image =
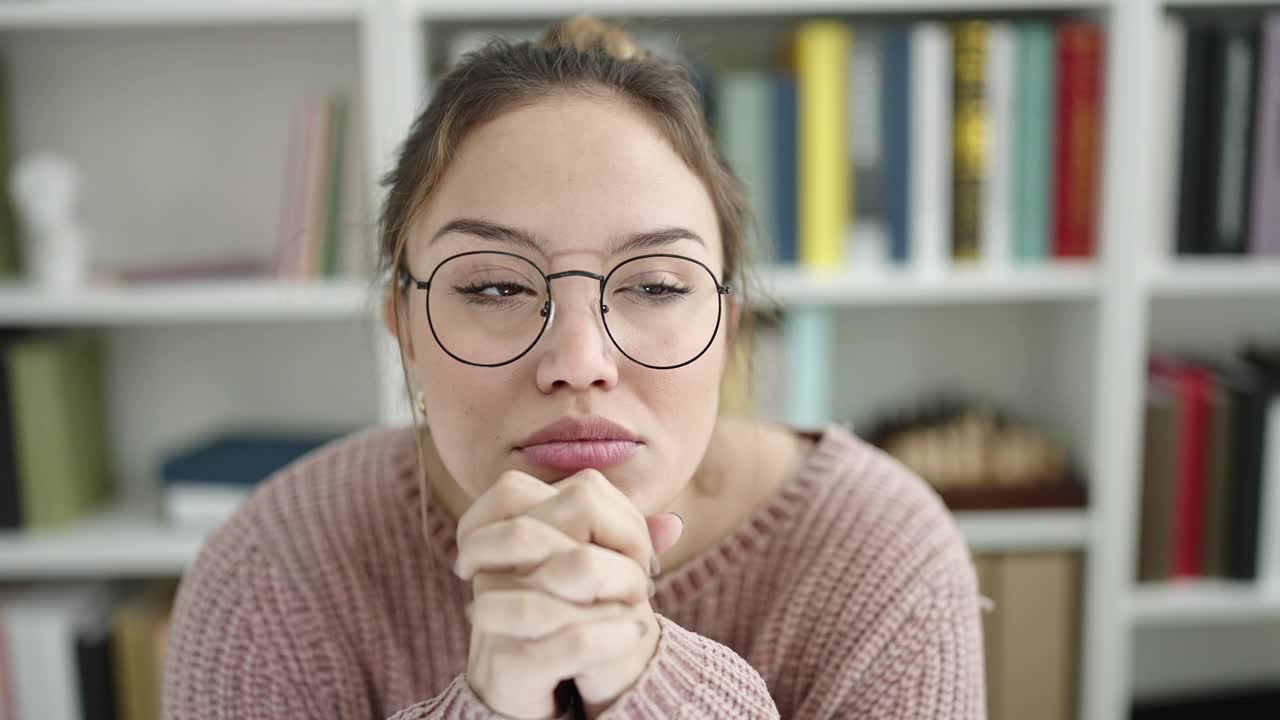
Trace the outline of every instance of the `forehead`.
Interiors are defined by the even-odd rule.
[[[487,246],[487,240],[461,233],[448,233],[431,241],[440,228],[460,218],[481,220],[527,232],[542,240],[549,261],[563,255],[595,255],[607,261],[607,251],[620,237],[672,227],[687,228],[706,241],[680,240],[661,251],[685,253],[719,266],[723,254],[714,207],[705,186],[646,117],[619,100],[564,96],[512,110],[473,130],[463,141],[414,231],[411,252],[441,258],[453,252]]]

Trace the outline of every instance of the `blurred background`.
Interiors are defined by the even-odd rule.
[[[618,21],[648,48],[684,62],[701,91],[708,124],[747,188],[759,221],[747,285],[756,331],[725,378],[721,409],[805,425],[838,421],[915,468],[951,507],[972,549],[983,596],[990,718],[1280,717],[1280,2],[1129,0],[709,0],[583,3],[470,0],[31,0],[0,3],[0,445],[0,718],[158,718],[159,671],[173,587],[205,538],[264,477],[301,454],[353,429],[410,422],[397,354],[381,326],[375,262],[378,180],[441,73],[492,36],[527,39],[558,18],[585,11]]]

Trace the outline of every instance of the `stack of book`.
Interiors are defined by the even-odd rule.
[[[1202,361],[1159,355],[1150,359],[1146,405],[1138,580],[1145,581],[1213,577],[1252,580],[1264,574],[1280,580],[1280,354],[1255,348],[1236,358]]]
[[[69,525],[102,504],[110,496],[113,484],[112,466],[105,414],[102,349],[94,335],[77,331],[0,331],[0,529],[51,529]]]
[[[227,519],[262,481],[299,458],[341,436],[344,431],[320,431],[239,428],[216,432],[168,453],[160,461],[163,512],[168,523],[175,528],[200,532],[211,530]]]
[[[1171,65],[1182,70],[1181,83],[1173,82],[1168,90],[1175,104],[1168,117],[1181,124],[1181,133],[1170,132],[1171,139],[1180,138],[1180,145],[1167,152],[1174,167],[1169,175],[1178,185],[1168,196],[1177,198],[1176,211],[1170,211],[1176,226],[1175,252],[1180,255],[1261,255],[1280,257],[1280,164],[1276,160],[1280,155],[1280,11],[1263,17],[1230,15],[1169,21],[1167,39]]]
[[[29,588],[0,592],[0,717],[49,720],[159,720],[161,677],[173,590],[172,584],[167,583],[124,592],[103,584],[46,584]]]
[[[744,180],[763,232],[752,238],[758,260],[818,267],[887,263],[931,271],[954,263],[992,266],[1094,256],[1096,243],[1103,58],[1103,38],[1099,25],[1081,20],[1063,23],[983,21],[881,25],[808,22],[796,29],[783,68],[726,70],[713,76],[714,126],[730,164]]]

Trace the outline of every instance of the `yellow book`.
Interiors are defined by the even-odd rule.
[[[852,182],[847,149],[847,64],[853,37],[852,29],[844,24],[832,21],[813,21],[801,25],[796,33],[794,47],[797,84],[797,159],[799,246],[799,262],[807,267],[830,268],[842,265],[844,241],[851,215]]]
[[[983,21],[966,21],[952,25],[953,41],[953,200],[952,255],[956,260],[971,261],[979,258],[979,237],[982,225],[982,194],[986,180],[987,149],[986,144],[985,69],[986,63],[987,23]]]

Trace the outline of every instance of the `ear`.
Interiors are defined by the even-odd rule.
[[[393,284],[386,291],[383,304],[383,321],[389,333],[396,338],[407,360],[413,360],[414,356],[411,332],[408,331],[409,326],[406,306],[401,297],[401,322],[397,323],[395,300],[395,296],[399,291]],[[401,328],[405,328],[402,336]]]

